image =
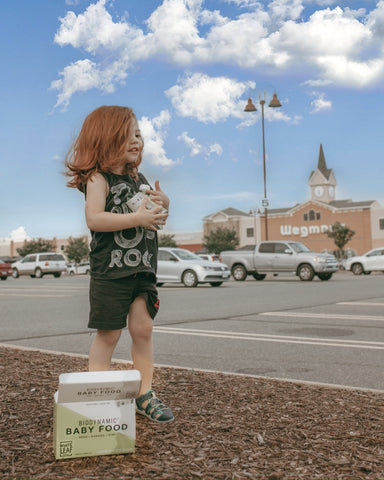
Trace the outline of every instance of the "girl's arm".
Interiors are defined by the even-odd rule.
[[[161,208],[160,206],[151,210],[147,210],[145,206],[148,200],[146,199],[140,206],[136,212],[132,213],[124,214],[108,212],[104,212],[106,199],[108,192],[108,185],[106,180],[101,174],[97,173],[88,180],[87,184],[85,210],[86,221],[87,225],[91,230],[101,232],[111,232],[139,226],[150,229],[156,230],[155,225],[165,225],[166,216],[163,214],[159,214]]]

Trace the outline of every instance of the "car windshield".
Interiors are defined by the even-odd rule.
[[[310,250],[304,245],[298,242],[288,242],[288,245],[297,253],[301,253],[310,252]]]
[[[199,256],[187,250],[183,250],[182,249],[178,250],[172,250],[172,254],[173,253],[178,257],[183,260],[202,260]]]

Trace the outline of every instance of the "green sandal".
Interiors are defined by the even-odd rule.
[[[137,413],[145,416],[153,421],[160,423],[164,423],[169,422],[175,420],[171,409],[165,405],[157,398],[155,393],[153,390],[149,390],[148,392],[140,396],[136,400],[136,409]],[[149,401],[145,408],[142,406],[145,401]]]

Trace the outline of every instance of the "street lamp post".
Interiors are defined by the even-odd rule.
[[[262,206],[264,207],[265,235],[265,239],[268,240],[268,209],[269,203],[267,198],[266,181],[266,171],[265,138],[264,113],[265,98],[263,99],[258,99],[261,106],[262,118],[262,130],[263,152],[263,165],[264,187],[264,198],[262,202]],[[274,108],[281,107],[281,104],[277,97],[275,92],[272,99],[269,104],[269,107]],[[246,112],[253,112],[258,111],[252,102],[250,97],[246,106],[244,110]]]

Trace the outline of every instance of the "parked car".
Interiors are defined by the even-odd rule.
[[[12,264],[13,273],[13,277],[17,278],[21,275],[29,275],[33,278],[41,278],[47,274],[52,274],[56,277],[60,277],[62,273],[66,271],[66,260],[63,254],[52,252],[43,252],[41,253],[30,254]]]
[[[361,256],[355,256],[347,259],[344,263],[345,270],[350,270],[356,275],[369,274],[373,271],[384,271],[384,247],[380,247],[372,250],[368,252]]]
[[[212,261],[220,261],[220,256],[215,254],[198,254],[199,257],[205,260]]]
[[[208,283],[214,287],[218,287],[225,281],[230,280],[230,272],[227,266],[221,263],[204,260],[197,255],[185,249],[176,248],[160,247],[158,254],[158,264],[157,279],[159,287],[165,283],[182,283],[187,287],[195,287],[200,283]]]
[[[11,264],[5,262],[4,260],[0,259],[0,279],[3,280],[7,280],[8,276],[11,276],[13,272]]]
[[[67,272],[66,272],[68,275],[73,276],[77,274],[89,274],[90,272],[90,265],[89,261],[85,261],[78,264],[74,263],[67,264]]]
[[[221,260],[228,265],[235,280],[244,281],[249,273],[257,280],[263,280],[268,272],[274,275],[285,273],[297,275],[302,281],[311,281],[316,274],[320,280],[328,281],[338,269],[338,265],[335,256],[329,254],[315,253],[311,251],[304,245],[299,242],[283,241],[263,241],[258,244],[251,250],[247,250],[225,251],[221,252]]]

